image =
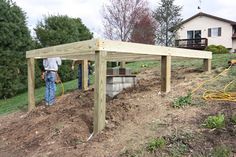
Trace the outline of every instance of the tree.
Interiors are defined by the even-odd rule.
[[[162,45],[168,46],[172,46],[174,42],[174,38],[176,34],[176,32],[179,27],[179,25],[182,21],[181,15],[180,12],[182,8],[181,6],[174,5],[174,0],[161,0],[158,7],[157,8],[154,12],[154,17],[156,20],[158,24],[157,31],[157,44]]]
[[[0,81],[1,79],[0,86],[0,98],[7,98],[15,95],[27,89],[27,69],[25,55],[25,51],[29,50],[32,46],[32,39],[29,31],[26,25],[26,19],[25,14],[20,7],[19,7],[14,3],[10,0],[0,0],[0,58]]]
[[[147,13],[143,15],[140,19],[140,20],[135,23],[134,28],[131,34],[131,38],[130,41],[133,42],[139,43],[150,44],[154,45],[155,43],[156,24],[156,23],[152,16],[147,11]]]
[[[52,16],[45,17],[43,21],[39,22],[34,30],[35,30],[36,34],[36,38],[40,43],[42,47],[52,46],[62,44],[92,39],[93,35],[89,30],[82,22],[80,18],[71,18],[67,16],[61,15],[56,16],[54,15]],[[59,73],[61,77],[62,81],[68,81],[76,78],[77,77],[77,73],[75,70],[72,74],[71,70],[71,66],[72,62],[70,61],[64,61],[62,65],[59,69]]]
[[[133,30],[134,26],[139,19],[146,10],[148,9],[146,0],[109,0],[109,1],[103,8],[103,13],[104,33],[105,37],[109,39],[116,40],[126,41],[130,40],[130,35]]]
[[[82,22],[80,18],[71,18],[67,16],[59,15],[57,16],[53,16],[45,17],[43,21],[39,22],[34,30],[35,30],[37,38],[43,47],[56,45],[68,43],[85,40],[92,39],[93,35],[89,30]]]

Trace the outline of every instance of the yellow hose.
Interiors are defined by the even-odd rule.
[[[62,92],[61,96],[64,95],[64,87],[63,82],[62,82],[60,77],[58,73],[57,74],[57,83],[60,83],[61,85]]]
[[[229,101],[236,102],[236,92],[228,92],[226,91],[229,86],[234,82],[236,81],[234,80],[224,86],[223,90],[207,90],[203,88],[203,84],[204,85],[209,82],[212,82],[217,79],[224,73],[229,71],[229,69],[233,66],[230,66],[230,67],[226,69],[216,76],[210,79],[205,81],[199,85],[199,86],[192,90],[191,94],[195,93],[196,91],[200,89],[204,89],[205,91],[202,96],[204,100],[214,100]]]

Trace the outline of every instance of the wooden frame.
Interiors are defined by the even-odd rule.
[[[71,60],[82,60],[83,74],[83,89],[87,89],[88,60],[95,60],[95,83],[94,122],[94,133],[98,133],[105,127],[106,93],[106,61],[129,61],[152,60],[161,60],[161,79],[162,77],[161,90],[163,92],[169,92],[171,88],[170,84],[171,80],[171,57],[182,57],[203,59],[203,66],[205,70],[210,72],[211,68],[211,64],[212,54],[211,52],[168,47],[159,46],[142,44],[108,40],[96,39],[91,40],[83,41],[67,44],[55,46],[39,49],[28,51],[26,53],[26,57],[28,60],[28,100],[29,112],[35,108],[34,81],[35,78],[34,73],[34,60],[36,59],[52,57],[60,57],[64,59]]]

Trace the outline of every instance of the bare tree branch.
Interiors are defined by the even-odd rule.
[[[105,38],[116,40],[127,41],[130,39],[130,35],[133,29],[135,24],[139,19],[147,8],[147,1],[145,0],[109,0],[109,3],[103,6],[103,16],[104,34]]]

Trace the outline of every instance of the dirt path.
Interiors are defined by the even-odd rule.
[[[208,74],[188,69],[180,69],[173,71],[172,80],[172,92],[167,95],[160,94],[160,72],[149,68],[138,75],[139,83],[136,87],[128,89],[120,94],[114,100],[108,100],[107,105],[106,128],[101,134],[95,135],[89,142],[85,142],[92,132],[93,100],[93,91],[82,92],[80,91],[75,91],[65,95],[59,100],[55,106],[48,108],[39,105],[35,111],[28,114],[22,113],[17,113],[0,118],[0,150],[1,156],[33,156],[37,157],[46,156],[63,156],[67,157],[80,156],[96,157],[111,156],[130,156],[134,154],[141,156],[170,156],[170,153],[164,150],[162,152],[150,153],[144,150],[147,142],[154,137],[171,137],[174,135],[184,134],[199,135],[197,139],[193,138],[192,141],[188,142],[189,148],[186,152],[186,156],[193,155],[204,155],[210,152],[213,147],[223,143],[231,147],[236,153],[236,143],[235,128],[231,128],[231,134],[225,130],[219,133],[211,132],[201,127],[202,121],[206,116],[220,112],[228,114],[229,110],[228,105],[223,105],[220,103],[206,103],[201,101],[197,102],[198,106],[190,106],[180,109],[175,109],[171,107],[171,102],[179,96],[185,95],[188,91],[208,77]]]

